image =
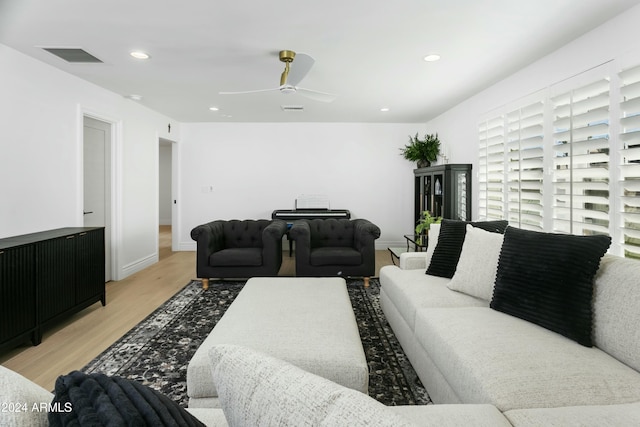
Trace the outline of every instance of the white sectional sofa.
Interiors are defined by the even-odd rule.
[[[536,324],[491,308],[492,289],[478,282],[487,281],[492,266],[497,284],[498,266],[492,260],[499,256],[501,242],[487,243],[467,235],[453,279],[425,274],[434,256],[441,229],[439,225],[432,225],[427,252],[402,254],[399,266],[385,266],[380,271],[380,302],[387,319],[435,404],[487,404],[496,406],[514,426],[555,425],[640,425],[640,262],[609,255],[603,256],[593,282],[592,315],[592,348]],[[543,273],[552,267],[542,265],[532,270]],[[460,288],[460,274],[464,282]]]

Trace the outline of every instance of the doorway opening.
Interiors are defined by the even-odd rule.
[[[174,245],[172,240],[175,233],[174,225],[175,221],[175,207],[176,201],[174,197],[174,170],[175,142],[159,137],[159,160],[158,199],[159,203],[158,210],[159,214],[158,249],[159,261],[172,254]]]

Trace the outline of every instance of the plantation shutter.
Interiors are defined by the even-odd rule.
[[[524,229],[543,230],[543,176],[544,172],[543,157],[543,150],[544,134],[543,130],[544,118],[544,103],[539,101],[513,111],[507,114],[507,161],[508,217],[510,225]]]
[[[553,176],[553,225],[554,231],[583,235],[598,234],[609,234],[609,220],[609,82],[605,77],[591,83],[556,96],[552,98],[554,115],[553,126],[554,151]]]
[[[479,128],[480,149],[479,158],[479,214],[481,218],[492,219],[504,219],[504,206],[505,202],[504,193],[504,120],[503,116],[499,116],[480,123]]]
[[[479,218],[487,218],[487,142],[488,136],[487,134],[488,122],[480,122],[478,126],[479,148],[478,173],[479,200],[478,205]]]
[[[621,101],[620,105],[620,175],[619,196],[621,201],[620,206],[622,221],[623,248],[625,257],[640,258],[640,66],[619,72]]]

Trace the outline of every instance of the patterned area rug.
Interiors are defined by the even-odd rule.
[[[186,378],[187,364],[199,346],[233,301],[244,285],[244,281],[212,282],[208,291],[203,291],[199,281],[192,281],[179,292],[81,370],[87,373],[98,372],[137,380],[165,394],[183,406],[187,407]],[[347,280],[347,286],[357,321],[370,372],[369,395],[386,405],[415,405],[431,403],[428,395],[406,357],[385,318],[379,305],[379,282],[372,278],[370,287],[365,289],[361,280]]]

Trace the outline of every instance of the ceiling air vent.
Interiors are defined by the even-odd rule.
[[[286,112],[303,112],[304,110],[304,106],[300,105],[281,105],[281,109]]]
[[[84,50],[80,48],[42,48],[46,51],[70,63],[102,63],[103,61],[90,54]]]

